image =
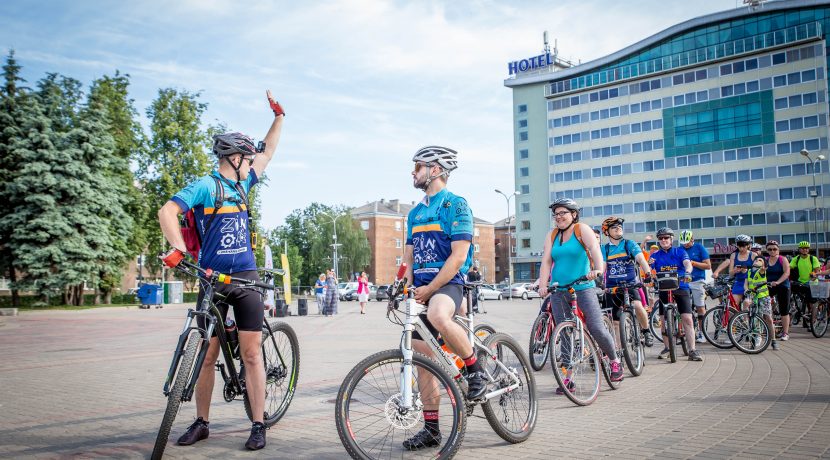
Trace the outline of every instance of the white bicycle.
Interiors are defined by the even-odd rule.
[[[526,354],[513,338],[503,333],[484,334],[474,324],[474,313],[470,310],[466,316],[455,315],[454,320],[467,331],[468,337],[487,376],[487,391],[480,400],[470,401],[465,398],[467,390],[463,361],[444,346],[441,339],[431,332],[425,321],[427,307],[404,295],[403,268],[391,288],[387,319],[403,327],[400,348],[378,352],[364,359],[351,370],[340,387],[336,405],[336,422],[340,439],[353,459],[406,458],[427,458],[448,459],[453,457],[461,446],[466,426],[466,417],[472,414],[476,405],[481,404],[486,419],[497,434],[509,443],[519,443],[528,439],[534,429],[537,416],[537,403],[534,378]],[[412,438],[424,425],[424,407],[433,407],[438,410],[438,425],[441,433],[433,447],[405,447],[403,441]],[[416,331],[434,353],[434,360],[414,351],[412,345],[413,335]],[[472,304],[470,286],[464,288],[468,306]],[[432,385],[422,384],[424,375],[433,375]],[[404,305],[403,318],[399,308]]]

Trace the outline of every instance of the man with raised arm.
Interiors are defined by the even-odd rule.
[[[168,266],[175,267],[186,249],[179,225],[179,216],[193,208],[201,244],[198,260],[200,267],[242,278],[259,280],[249,231],[248,196],[251,188],[257,183],[273,156],[279,140],[285,113],[268,90],[266,94],[275,117],[264,140],[257,146],[249,136],[235,132],[215,136],[213,150],[219,166],[208,175],[196,180],[174,195],[158,212],[162,233],[173,248],[163,259]],[[264,319],[264,306],[260,294],[247,290],[235,290],[230,284],[216,287],[217,293],[227,296],[226,303],[234,307],[234,315],[238,326],[241,355],[246,371],[246,387],[252,410],[253,423],[250,436],[244,447],[252,450],[262,449],[266,445],[264,420],[265,380],[261,343],[261,332]],[[195,393],[197,419],[178,440],[178,445],[191,445],[209,436],[209,412],[215,377],[214,367],[219,353],[218,340],[215,336],[210,339],[209,347],[198,377]],[[201,304],[203,294],[201,290],[197,302]],[[224,322],[227,308],[221,310]],[[218,203],[217,197],[225,199]]]

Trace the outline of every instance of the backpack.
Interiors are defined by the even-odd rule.
[[[594,270],[594,264],[589,251],[582,240],[581,235],[580,225],[577,223],[574,227],[574,235],[579,243],[583,248],[589,261],[591,271]],[[559,229],[555,228],[551,233],[551,239],[552,245],[555,241],[555,237],[559,234]],[[561,244],[561,237],[560,242]]]
[[[198,264],[198,258],[201,247],[201,238],[197,227],[195,214],[193,209],[191,209],[181,217],[180,228],[186,247],[187,251],[194,259]],[[221,183],[220,179],[212,175],[216,188],[213,210],[205,226],[204,234],[208,235],[213,222],[219,210],[223,205],[226,198],[224,194],[224,188]],[[237,208],[241,210],[240,203],[245,204],[248,210],[249,230],[250,228],[250,212],[247,196],[242,188],[237,182],[234,187],[242,198],[241,199],[233,198],[228,200],[236,203]],[[254,247],[255,234],[252,234],[251,242]]]

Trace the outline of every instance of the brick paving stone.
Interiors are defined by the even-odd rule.
[[[618,391],[609,391],[604,381],[598,400],[590,407],[574,407],[565,397],[553,395],[556,384],[549,365],[536,374],[540,416],[533,436],[524,444],[510,445],[496,436],[485,420],[471,417],[458,459],[546,458],[561,457],[593,459],[610,455],[619,458],[785,458],[829,457],[830,451],[830,340],[813,338],[797,326],[782,351],[749,356],[734,350],[717,350],[703,343],[700,347],[706,361],[669,363],[655,359],[660,345],[647,350],[647,364],[642,377],[627,377]],[[161,389],[186,306],[169,306],[154,310],[107,308],[67,312],[27,312],[0,320],[0,346],[11,359],[0,361],[0,387],[5,390],[0,402],[0,457],[27,458],[145,458],[151,449],[165,404]],[[260,458],[343,459],[346,455],[334,425],[334,399],[344,377],[359,360],[377,351],[397,347],[401,329],[385,321],[385,304],[369,303],[369,315],[359,315],[356,302],[343,302],[340,315],[330,318],[316,316],[284,318],[298,333],[301,350],[301,367],[296,396],[286,416],[267,433],[268,445],[263,452],[250,453],[242,449],[250,426],[240,402],[224,403],[218,381],[211,410],[211,438],[192,447],[179,447],[172,443],[194,418],[194,403],[185,403],[174,423],[167,458]],[[529,327],[539,307],[539,300],[488,302],[489,314],[477,317],[514,336],[525,347]]]

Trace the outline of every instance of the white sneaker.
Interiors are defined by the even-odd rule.
[[[697,333],[696,342],[699,343],[706,343],[706,340],[701,331],[698,331]]]
[[[789,339],[789,334],[782,334],[782,336],[780,338],[781,341],[788,341]]]

